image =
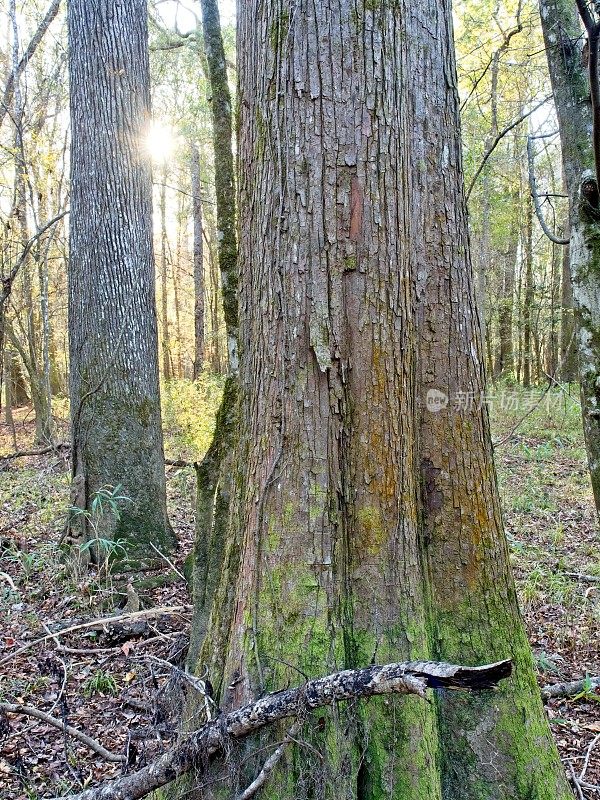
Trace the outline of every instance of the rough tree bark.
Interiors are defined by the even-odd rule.
[[[69,283],[69,318],[70,378],[74,479],[81,490],[79,502],[88,509],[95,492],[103,486],[120,484],[132,501],[126,504],[118,521],[109,514],[102,521],[101,536],[126,540],[132,558],[149,555],[148,541],[165,550],[173,546],[173,535],[167,519],[165,477],[158,377],[158,346],[152,230],[152,184],[149,157],[141,144],[149,121],[150,107],[146,0],[100,0],[92,4],[84,0],[71,0],[68,10],[71,122],[71,206]]]
[[[218,258],[221,275],[223,305],[231,373],[237,372],[238,355],[237,350],[237,246],[236,235],[234,163],[232,145],[232,111],[226,61],[217,0],[201,0],[204,49],[208,66],[213,124],[213,138],[217,219]]]
[[[564,176],[569,198],[571,235],[569,253],[581,391],[583,425],[590,473],[596,507],[600,512],[600,211],[598,207],[592,133],[592,115],[589,83],[585,67],[584,40],[575,2],[568,0],[539,0],[541,20],[560,133]]]
[[[523,307],[523,378],[522,383],[525,388],[530,388],[532,380],[532,334],[534,293],[533,276],[533,206],[529,195],[527,199],[522,242],[523,241],[524,275],[525,281]]]
[[[484,381],[463,191],[450,5],[446,2],[296,0],[284,6],[251,0],[238,4],[239,145],[241,410],[226,555],[205,639],[196,662],[199,673],[206,667],[224,709],[234,708],[267,691],[296,682],[297,672],[312,675],[380,660],[463,656],[471,663],[508,656],[516,660],[515,676],[501,691],[467,699],[444,692],[433,707],[408,698],[373,702],[363,709],[340,708],[305,725],[300,738],[323,755],[315,762],[306,747],[288,749],[263,792],[262,798],[449,800],[566,800],[570,795],[543,711],[517,603],[500,516],[487,417],[480,404]],[[245,778],[252,779],[261,765],[248,753]],[[215,783],[214,795],[232,797],[235,787]],[[276,734],[268,733],[258,744],[268,747]]]
[[[560,378],[563,382],[570,383],[577,379],[577,359],[573,301],[573,294],[570,271],[570,246],[563,247],[561,262],[562,266],[561,273],[561,311],[560,334]]]
[[[518,186],[511,194],[515,210],[511,225],[509,243],[506,251],[503,255],[503,262],[498,313],[498,344],[497,355],[494,367],[494,378],[498,379],[514,375],[513,340],[513,318],[516,262],[518,257],[519,231],[519,217],[518,212],[520,197]],[[515,147],[517,142],[515,136]]]

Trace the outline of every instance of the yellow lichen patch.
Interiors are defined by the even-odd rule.
[[[364,554],[375,555],[379,553],[384,542],[386,534],[382,522],[381,513],[378,508],[371,506],[364,506],[358,510],[357,515],[355,549],[358,554]]]

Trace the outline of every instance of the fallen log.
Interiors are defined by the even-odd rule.
[[[71,445],[65,442],[60,442],[41,449],[33,450],[26,450],[14,452],[0,456],[0,461],[7,461],[23,457],[30,457],[44,455],[53,452],[58,452],[62,450],[70,449]]]
[[[297,688],[271,693],[252,703],[226,714],[222,714],[190,735],[175,747],[141,770],[76,794],[67,796],[67,800],[138,800],[188,772],[194,767],[201,769],[223,751],[232,739],[241,739],[279,720],[297,716],[303,712],[346,700],[389,694],[416,694],[425,699],[426,688],[443,689],[461,689],[473,691],[494,688],[498,682],[511,674],[512,661],[506,660],[476,668],[432,662],[405,662],[344,671],[310,681]]]
[[[572,697],[582,692],[587,688],[591,691],[600,687],[600,676],[596,677],[590,677],[583,679],[547,685],[541,688],[541,694],[544,699],[564,697]]]

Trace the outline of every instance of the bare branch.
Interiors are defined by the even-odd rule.
[[[33,246],[36,242],[45,232],[68,214],[68,211],[64,211],[50,220],[31,237],[26,244],[21,255],[11,270],[8,276],[2,279],[2,289],[0,292],[0,309],[1,309],[11,293],[13,283],[20,269],[25,262]]]
[[[16,68],[9,76],[5,87],[2,100],[0,104],[0,126],[11,106],[16,84],[19,78],[26,68],[29,62],[43,38],[50,25],[58,13],[61,0],[53,0],[44,17],[38,27]]]
[[[542,697],[545,699],[561,697],[571,697],[583,691],[587,685],[591,690],[600,687],[600,677],[593,677],[585,679],[548,685],[541,688]]]
[[[500,142],[509,132],[520,124],[538,109],[551,99],[553,95],[548,95],[539,102],[528,111],[523,113],[514,121],[500,131],[486,151],[480,164],[470,182],[466,194],[466,200],[468,201],[477,180],[488,160]]]
[[[56,452],[63,449],[70,449],[70,443],[59,442],[51,446],[36,450],[30,450],[18,451],[4,455],[0,455],[0,462],[7,461],[23,457],[27,457],[43,455],[53,452]]]
[[[137,772],[117,779],[109,783],[68,796],[68,800],[139,800],[194,768],[200,770],[222,752],[229,739],[241,739],[285,718],[297,716],[306,710],[315,709],[345,700],[390,694],[416,694],[424,698],[427,688],[450,688],[476,691],[495,687],[498,682],[511,674],[512,661],[503,661],[479,667],[467,667],[431,662],[405,662],[338,672],[323,678],[312,680],[297,688],[271,693],[248,705],[212,720],[148,766]]]
[[[534,158],[532,137],[528,135],[527,142],[527,151],[528,167],[530,190],[534,204],[535,212],[541,227],[548,239],[554,243],[560,245],[568,245],[571,238],[563,239],[559,238],[554,234],[550,230],[545,220],[542,210],[536,184]]]
[[[49,639],[79,630],[99,627],[117,622],[145,617],[154,616],[161,614],[172,613],[188,610],[187,606],[170,606],[143,610],[109,617],[101,618],[69,627],[61,630],[55,631],[51,634],[44,636],[32,641],[1,659],[0,660],[0,666],[4,665],[19,655],[36,646],[45,642]]]
[[[297,720],[292,726],[281,743],[269,758],[265,762],[260,772],[256,777],[238,797],[237,800],[251,800],[265,784],[273,771],[281,759],[287,745],[294,741],[295,736],[301,725]]]

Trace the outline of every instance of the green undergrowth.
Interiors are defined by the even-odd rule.
[[[224,385],[224,378],[204,371],[196,381],[184,380],[175,380],[163,383],[161,388],[163,425],[165,440],[165,451],[167,458],[199,461],[207,451],[212,439],[216,414],[220,404]]]

